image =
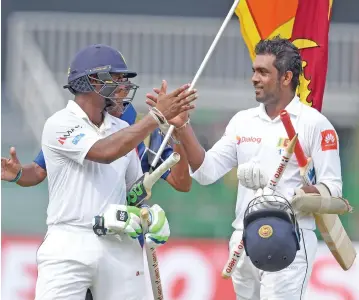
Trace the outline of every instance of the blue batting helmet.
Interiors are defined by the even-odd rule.
[[[133,99],[138,86],[130,82],[127,78],[133,78],[137,76],[137,73],[129,70],[122,54],[115,49],[109,46],[101,44],[94,44],[96,45],[91,45],[79,51],[73,60],[68,71],[68,84],[64,86],[74,94],[81,93],[96,92],[108,100],[116,101],[115,92],[119,88],[125,92],[121,100],[129,102]],[[111,76],[114,74],[120,74],[124,76],[120,81],[116,80]],[[97,91],[94,87],[101,86],[101,88]],[[131,97],[128,96],[132,90]]]
[[[288,201],[280,195],[270,196],[263,195],[252,200],[249,204],[245,212],[244,219],[244,223],[243,242],[245,249],[247,255],[255,266],[259,269],[270,272],[274,272],[279,271],[289,266],[294,260],[297,252],[300,248],[300,235],[298,226],[293,209]]]

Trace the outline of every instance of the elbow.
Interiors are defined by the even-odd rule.
[[[85,158],[102,164],[110,164],[116,160],[123,156],[124,155],[117,155],[111,151],[109,150],[105,150],[97,153],[88,153],[88,154]]]
[[[331,195],[331,196],[336,197],[342,197],[342,182],[340,181],[334,180],[336,181],[327,180],[323,180],[321,183],[325,185],[329,191]]]
[[[176,191],[183,192],[188,192],[191,190],[192,184],[192,179],[189,175],[189,174],[186,176],[182,176],[179,178],[174,177],[171,173],[170,173],[166,180]]]
[[[192,184],[192,179],[190,178],[187,182],[180,184],[175,187],[176,190],[180,192],[189,192],[191,190]]]
[[[87,154],[85,158],[88,160],[96,162],[103,164],[110,164],[121,157],[125,156],[129,151],[126,152],[126,149],[120,147],[114,147],[103,142],[105,139],[96,142],[91,148]]]

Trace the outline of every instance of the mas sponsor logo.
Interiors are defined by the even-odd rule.
[[[68,138],[72,137],[72,134],[77,130],[80,128],[82,128],[82,126],[78,125],[75,126],[63,132],[56,132],[57,134],[61,134],[60,137],[57,138],[58,142],[62,145],[65,143]],[[78,138],[80,139],[83,137]]]
[[[334,130],[325,130],[321,132],[321,138],[322,136],[321,145],[322,151],[332,150],[336,150],[338,149],[338,145],[337,138],[336,134]]]
[[[237,143],[238,145],[244,143],[255,143],[260,144],[262,139],[261,137],[253,137],[255,136],[248,137],[244,136],[240,137],[241,136],[236,136]]]

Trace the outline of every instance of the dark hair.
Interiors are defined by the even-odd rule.
[[[283,76],[287,71],[291,71],[293,73],[293,77],[291,83],[292,89],[295,93],[297,87],[299,84],[299,77],[302,73],[302,60],[298,48],[291,43],[288,39],[281,38],[279,35],[271,39],[262,40],[256,45],[255,50],[255,55],[261,55],[270,54],[275,56],[274,66],[278,70],[279,76]]]

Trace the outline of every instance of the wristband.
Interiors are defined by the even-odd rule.
[[[180,129],[185,128],[189,123],[190,125],[190,118],[188,118],[186,122],[181,126],[176,128],[177,130]]]
[[[12,182],[17,183],[20,178],[21,178],[23,169],[21,168],[20,170],[14,179],[9,181],[10,182]]]

